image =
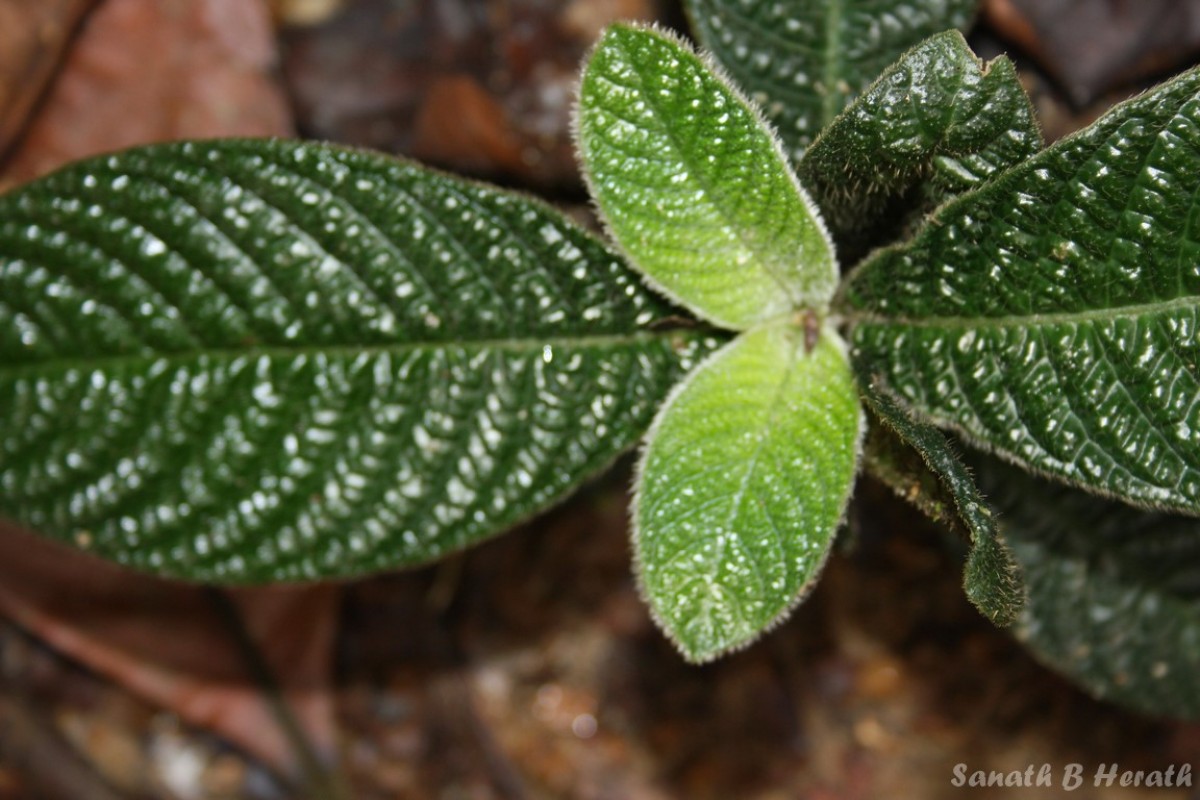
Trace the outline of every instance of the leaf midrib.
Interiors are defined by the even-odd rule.
[[[495,350],[515,352],[560,347],[583,348],[616,348],[671,340],[677,338],[699,338],[702,333],[673,329],[660,332],[641,331],[636,333],[577,336],[525,337],[509,339],[467,339],[440,341],[401,342],[369,345],[321,344],[292,346],[274,345],[242,348],[224,347],[190,350],[145,352],[87,357],[65,357],[20,363],[0,364],[0,378],[18,377],[23,373],[39,373],[76,368],[97,370],[168,361],[183,362],[207,358],[230,361],[240,358],[257,358],[288,359],[306,356],[358,357],[409,353],[422,350]]]
[[[674,126],[663,122],[671,119],[672,115],[664,112],[653,92],[645,91],[646,101],[653,109],[663,131],[687,169],[689,177],[700,185],[706,196],[714,200],[711,205],[736,239],[754,258],[789,301],[790,307],[797,308],[802,306],[800,299],[796,297],[784,275],[779,274],[778,266],[772,258],[764,258],[763,248],[747,235],[746,227],[735,219],[735,211],[731,211],[726,202],[715,202],[716,198],[727,199],[729,193],[722,188],[709,182],[688,149],[683,146]],[[629,57],[629,53],[622,47],[628,61],[644,88],[647,83],[647,78],[636,58]],[[746,101],[730,90],[731,100],[745,106],[752,119],[756,116],[752,107],[746,106]],[[615,84],[608,76],[600,75],[604,80]],[[799,186],[798,181],[792,178],[793,185]],[[779,244],[773,236],[771,244]],[[779,166],[785,167],[781,160]]]
[[[771,437],[769,432],[778,428],[777,420],[781,411],[786,405],[786,391],[791,383],[795,379],[802,356],[791,337],[785,332],[788,337],[788,362],[785,373],[777,385],[767,406],[764,422],[760,427],[753,452],[744,463],[745,469],[737,489],[732,498],[731,506],[725,521],[725,530],[734,536],[741,538],[734,523],[741,513],[746,495],[750,493],[752,480]],[[751,558],[750,562],[760,585],[766,586],[760,566],[755,559]],[[723,558],[724,539],[719,539],[721,547],[714,560],[719,564]],[[785,544],[780,539],[779,544],[782,550]],[[773,523],[772,528],[778,532]]]
[[[1171,300],[1068,312],[1033,313],[1029,315],[979,316],[939,316],[917,317],[893,316],[866,311],[861,313],[849,312],[841,316],[851,326],[870,324],[917,328],[977,329],[984,328],[1022,328],[1112,321],[1168,312],[1200,306],[1200,296],[1186,296]]]
[[[822,101],[822,128],[828,126],[837,115],[839,108],[836,85],[841,76],[842,58],[842,40],[843,0],[826,0],[826,28],[824,62],[822,66],[822,75],[825,91]]]

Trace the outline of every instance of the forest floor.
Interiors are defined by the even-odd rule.
[[[961,595],[961,559],[939,531],[877,484],[861,482],[844,539],[817,588],[790,619],[751,648],[703,668],[687,666],[656,630],[636,592],[628,558],[627,459],[558,508],[501,537],[431,567],[342,584],[234,595],[232,604],[203,589],[135,579],[84,559],[27,546],[21,534],[0,531],[0,800],[146,798],[197,800],[351,796],[358,798],[565,798],[629,800],[660,798],[956,798],[955,769],[1014,771],[1051,765],[1052,787],[975,789],[969,797],[1034,799],[1063,797],[1062,770],[1080,763],[1085,781],[1072,798],[1200,798],[1197,790],[1092,787],[1099,765],[1150,771],[1187,763],[1200,770],[1200,725],[1151,719],[1092,699],[1036,662],[1019,644],[981,618]],[[579,60],[604,24],[622,16],[686,25],[679,7],[664,0],[277,0],[270,8],[241,0],[3,0],[0,20],[0,187],[15,185],[73,158],[154,139],[223,135],[301,135],[385,150],[551,197],[587,216],[568,133],[569,106]],[[991,1],[971,41],[982,55],[1016,55],[1049,139],[1074,130],[1151,79],[1192,63],[1200,40],[1200,2]],[[224,609],[238,613],[326,776],[309,773],[260,685],[249,676]],[[1160,24],[1169,8],[1185,22]]]

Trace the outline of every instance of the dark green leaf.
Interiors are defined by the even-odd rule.
[[[639,471],[634,511],[635,547],[642,588],[656,618],[690,661],[705,661],[748,644],[789,612],[814,583],[829,553],[852,487],[860,448],[861,412],[842,341],[827,329],[809,353],[804,329],[778,322],[746,332],[702,364],[671,394],[651,429]]]
[[[1096,124],[942,207],[912,242],[874,255],[852,277],[843,300],[857,360],[883,372],[885,382],[922,416],[963,433],[973,442],[1034,469],[1142,504],[1186,510],[1200,510],[1200,336],[1197,331],[1200,296],[1200,155],[1200,72],[1191,71],[1113,110]]]
[[[997,505],[1006,537],[1024,573],[1029,598],[1015,628],[1017,636],[1050,666],[1082,684],[1093,694],[1154,714],[1200,719],[1200,519],[1143,511],[1037,478],[978,454],[971,459],[982,488]]]
[[[937,477],[953,502],[959,518],[970,535],[971,547],[964,574],[964,590],[971,602],[994,623],[1002,627],[1011,624],[1023,603],[1023,590],[1019,573],[1011,554],[1000,537],[994,515],[976,486],[970,474],[955,455],[945,437],[940,431],[913,418],[909,410],[876,378],[860,367],[859,388],[868,406],[885,424],[918,453],[927,466]]]
[[[730,328],[742,329],[800,308],[827,308],[838,277],[831,244],[811,201],[802,190],[773,137],[740,95],[723,81],[688,47],[661,31],[618,25],[608,28],[585,66],[576,118],[581,162],[593,197],[615,240],[651,283],[698,315]]]
[[[960,33],[951,30],[920,43],[893,65],[822,133],[799,164],[800,178],[817,202],[832,231],[839,237],[864,234],[885,224],[895,202],[919,185],[922,196],[917,207],[925,211],[954,195],[979,185],[995,174],[1028,158],[1041,148],[1041,138],[1028,97],[1018,79],[1012,62],[1001,56],[986,66],[974,55]]]
[[[969,541],[970,535],[958,512],[956,502],[940,479],[928,466],[922,456],[880,419],[868,406],[863,458],[863,471],[882,483],[930,519]]]
[[[711,51],[741,87],[763,107],[769,120],[777,127],[791,158],[798,159],[813,139],[849,102],[905,51],[931,35],[953,28],[965,29],[974,15],[979,0],[687,0],[686,7],[700,42]]]
[[[342,575],[426,561],[495,533],[556,499],[636,440],[670,387],[706,345],[692,333],[653,333],[648,326],[669,313],[611,251],[547,207],[510,194],[446,177],[395,160],[313,144],[233,141],[153,147],[81,163],[0,199],[0,513],[125,564],[204,580],[255,581]]]

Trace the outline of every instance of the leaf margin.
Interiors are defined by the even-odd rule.
[[[169,143],[145,146],[80,161],[66,166],[40,180],[15,189],[4,197],[4,202],[17,202],[9,198],[16,196],[30,197],[29,191],[42,191],[46,197],[61,197],[45,187],[55,187],[55,180],[69,185],[71,179],[60,176],[84,176],[101,164],[118,171],[118,162],[128,164],[130,158],[152,157],[146,154],[159,153],[174,154],[192,148],[201,153],[210,154],[224,148],[242,148],[252,154],[268,150],[283,158],[297,152],[327,154],[333,159],[344,158],[355,165],[361,159],[382,173],[389,170],[412,171],[424,176],[433,183],[446,183],[452,191],[481,191],[501,197],[534,214],[537,220],[553,224],[588,243],[592,251],[579,257],[586,260],[599,258],[611,260],[602,280],[613,282],[607,272],[619,263],[627,278],[620,285],[631,290],[636,289],[649,299],[650,307],[656,309],[656,316],[640,317],[642,306],[628,304],[629,341],[644,340],[650,343],[657,342],[663,353],[671,353],[670,358],[681,362],[684,368],[693,356],[715,346],[717,342],[711,330],[675,326],[669,329],[658,328],[655,319],[667,319],[671,309],[642,287],[637,274],[628,268],[613,249],[579,224],[545,202],[521,193],[504,190],[417,164],[408,160],[341,146],[291,140],[219,139]],[[253,574],[256,568],[250,567],[241,575],[229,573],[221,574],[192,571],[192,567],[187,568],[186,574],[172,570],[172,561],[167,558],[167,565],[161,568],[149,561],[138,561],[136,565],[142,569],[160,574],[172,574],[186,580],[218,580],[224,583],[239,583],[243,584],[282,580],[286,581],[309,580],[318,577],[342,576],[405,566],[413,566],[458,550],[461,546],[452,546],[449,551],[444,550],[432,553],[422,560],[401,562],[395,561],[382,566],[350,567],[343,565],[333,570],[321,571],[317,574],[289,574],[279,579],[270,574]],[[115,355],[88,357],[87,374],[113,375],[114,363],[95,365],[99,362],[114,359],[122,359],[129,364],[144,363],[149,368],[154,365],[175,364],[167,370],[174,375],[182,364],[222,355],[222,348],[201,342],[194,348],[176,352],[170,349],[152,349],[119,353]],[[640,431],[629,433],[623,446],[612,452],[600,463],[592,464],[586,473],[575,477],[566,485],[555,490],[553,496],[540,500],[522,514],[489,526],[486,532],[470,540],[467,544],[473,544],[509,529],[543,509],[559,502],[581,484],[613,462],[622,452],[635,444]],[[5,381],[15,393],[17,383],[31,375],[57,375],[64,370],[65,356],[55,356],[48,361],[36,360],[26,363],[11,362],[0,368],[0,372],[7,376]],[[232,364],[240,360],[255,362],[262,358],[273,358],[276,364],[284,364],[294,353],[281,357],[277,352],[272,355],[272,345],[252,342],[227,353],[225,363]],[[92,552],[103,551],[97,539],[98,533],[91,524],[82,526],[72,523],[55,538]],[[395,350],[408,351],[440,348],[444,352],[473,343],[461,338],[446,342],[443,338],[435,337],[426,341],[407,340],[387,346]],[[346,350],[345,343],[316,342],[310,341],[301,343],[296,349],[301,351],[307,348],[314,354]],[[529,346],[529,363],[547,361],[545,346],[548,339],[543,335]],[[252,554],[259,540],[252,538],[238,545]],[[368,354],[372,348],[371,344],[358,342],[358,356]],[[340,542],[347,538],[344,530],[329,535]],[[309,235],[302,224],[297,222],[295,230],[298,234]],[[578,336],[584,346],[597,343],[587,341],[588,336]],[[15,517],[29,523],[25,513],[19,513]],[[623,292],[621,297],[622,303],[629,303]],[[193,269],[208,270],[209,265]],[[278,269],[278,265],[267,265],[271,269]],[[41,533],[47,536],[43,522]],[[588,302],[581,296],[577,302]],[[243,252],[242,257],[253,260]],[[647,414],[646,425],[651,420]],[[221,513],[218,508],[211,513]],[[62,269],[70,271],[65,265]]]
[[[829,325],[823,330],[812,352],[805,352],[801,358],[811,358],[817,347],[826,345],[840,355],[854,409],[854,430],[850,447],[850,466],[844,490],[839,502],[840,513],[829,529],[828,538],[818,560],[812,565],[808,578],[770,618],[741,639],[703,650],[691,649],[679,636],[673,623],[663,615],[647,582],[647,566],[640,543],[644,536],[640,520],[650,452],[678,399],[691,389],[698,376],[703,376],[752,336],[770,333],[772,328],[782,329],[784,335],[803,338],[807,334],[788,323],[776,320],[764,323],[740,334],[707,356],[676,384],[660,406],[640,448],[635,466],[634,487],[629,508],[631,542],[635,581],[640,596],[659,630],[665,634],[685,660],[698,666],[747,648],[787,621],[814,589],[834,548],[839,531],[844,527],[862,465],[863,449],[867,428],[864,406],[858,399],[847,345]],[[794,358],[790,368],[794,368],[799,360]],[[772,435],[768,431],[763,438],[768,439]],[[807,343],[799,345],[807,351]]]
[[[797,306],[780,309],[778,314],[746,320],[727,318],[687,298],[642,267],[639,258],[629,249],[613,226],[600,198],[594,173],[587,164],[587,136],[583,105],[584,85],[593,59],[612,31],[652,35],[687,56],[694,57],[736,104],[742,108],[765,135],[778,165],[798,197],[814,232],[824,246],[823,255],[829,266],[829,285],[822,299],[810,305],[802,304],[798,307],[826,311],[836,295],[840,279],[835,243],[816,203],[799,178],[784,150],[782,140],[759,106],[750,99],[730,76],[723,65],[707,50],[694,48],[682,35],[658,23],[618,22],[609,25],[585,55],[575,88],[571,112],[571,136],[574,143],[582,177],[594,210],[610,243],[639,273],[650,288],[673,304],[686,309],[702,320],[731,331],[744,331],[796,310]],[[788,294],[783,279],[767,270],[767,275],[784,296]]]

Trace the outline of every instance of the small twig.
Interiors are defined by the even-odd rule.
[[[344,779],[338,771],[326,768],[291,710],[275,677],[249,633],[238,609],[223,590],[210,586],[208,594],[215,609],[231,635],[252,677],[259,687],[273,715],[297,756],[303,780],[310,796],[317,800],[349,800],[352,796]]]

